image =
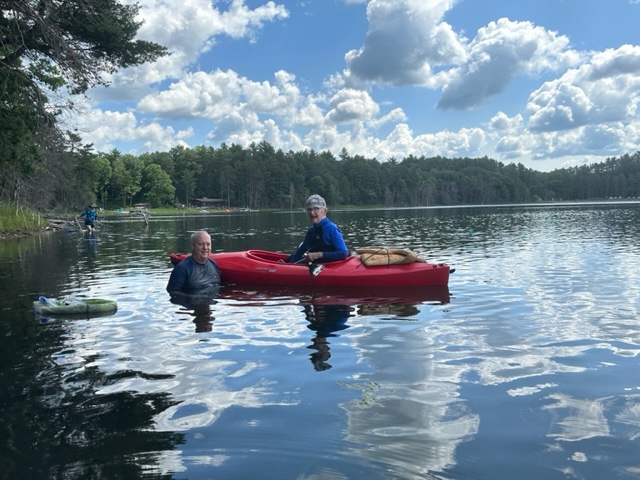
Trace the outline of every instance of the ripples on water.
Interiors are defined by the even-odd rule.
[[[300,239],[305,217],[299,214],[255,214],[234,217],[206,216],[196,219],[153,219],[148,228],[125,221],[107,224],[96,242],[62,232],[3,250],[3,312],[23,312],[5,318],[5,351],[15,352],[4,365],[7,412],[2,420],[7,444],[15,446],[6,470],[12,478],[93,478],[173,475],[177,478],[633,478],[640,473],[638,441],[640,437],[639,350],[638,205],[510,207],[347,212],[330,212],[351,247],[378,245],[413,248],[430,261],[451,263],[450,301],[441,301],[441,292],[431,292],[415,301],[342,300],[344,305],[331,305],[331,298],[308,292],[265,292],[253,289],[226,289],[210,310],[198,315],[170,303],[164,289],[169,273],[168,252],[188,250],[188,230],[207,227],[218,250],[261,248],[290,251]],[[34,321],[29,305],[38,294],[117,298],[120,307],[116,315],[88,320],[63,318]]]

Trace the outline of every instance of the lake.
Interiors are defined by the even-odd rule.
[[[455,267],[447,290],[429,290],[392,297],[335,298],[316,292],[278,291],[224,287],[207,316],[170,303],[165,288],[171,269],[169,252],[189,252],[189,233],[203,227],[211,233],[214,251],[260,249],[290,252],[301,241],[307,218],[303,211],[152,217],[147,226],[139,218],[108,218],[94,239],[72,230],[0,242],[1,335],[0,354],[0,479],[126,479],[149,478],[202,479],[623,479],[640,477],[640,203],[616,203],[329,211],[351,248],[380,245],[413,249],[425,259]],[[110,298],[118,301],[118,313],[93,319],[35,316],[32,303],[41,295],[53,298]]]

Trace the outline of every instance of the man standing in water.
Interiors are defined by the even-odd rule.
[[[211,251],[211,239],[209,234],[202,229],[193,233],[191,237],[192,254],[176,265],[171,273],[166,289],[176,303],[182,304],[189,303],[198,303],[198,299],[202,301],[209,300],[217,296],[222,280],[219,268],[215,261],[208,257]]]
[[[88,233],[90,234],[94,233],[98,216],[96,209],[96,204],[91,204],[88,208],[79,215],[79,217],[85,217],[84,223]]]

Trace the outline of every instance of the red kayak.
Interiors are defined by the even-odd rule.
[[[298,263],[294,264],[281,262],[290,255],[281,253],[257,250],[217,253],[209,255],[218,265],[225,283],[312,286],[335,287],[396,287],[419,286],[447,286],[451,268],[446,264],[437,264],[421,261],[404,264],[365,266],[359,255],[352,255],[343,260],[319,264]],[[172,253],[169,258],[174,266],[189,255]]]

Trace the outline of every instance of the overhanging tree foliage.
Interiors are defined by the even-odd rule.
[[[50,149],[63,146],[54,116],[69,105],[55,106],[50,103],[50,94],[65,86],[70,93],[82,93],[92,86],[106,83],[104,75],[125,67],[133,66],[154,60],[168,53],[166,48],[155,43],[135,38],[141,23],[135,19],[139,10],[138,4],[125,5],[116,0],[0,0],[0,198],[19,202],[20,183],[33,177],[34,169],[51,155]]]
[[[28,78],[35,84],[43,84],[53,88],[68,84],[75,93],[80,93],[97,84],[104,83],[103,73],[112,73],[119,68],[133,66],[154,60],[167,53],[166,48],[156,43],[134,39],[141,23],[135,19],[139,9],[139,5],[123,5],[117,0],[1,0],[0,5],[0,66]]]

